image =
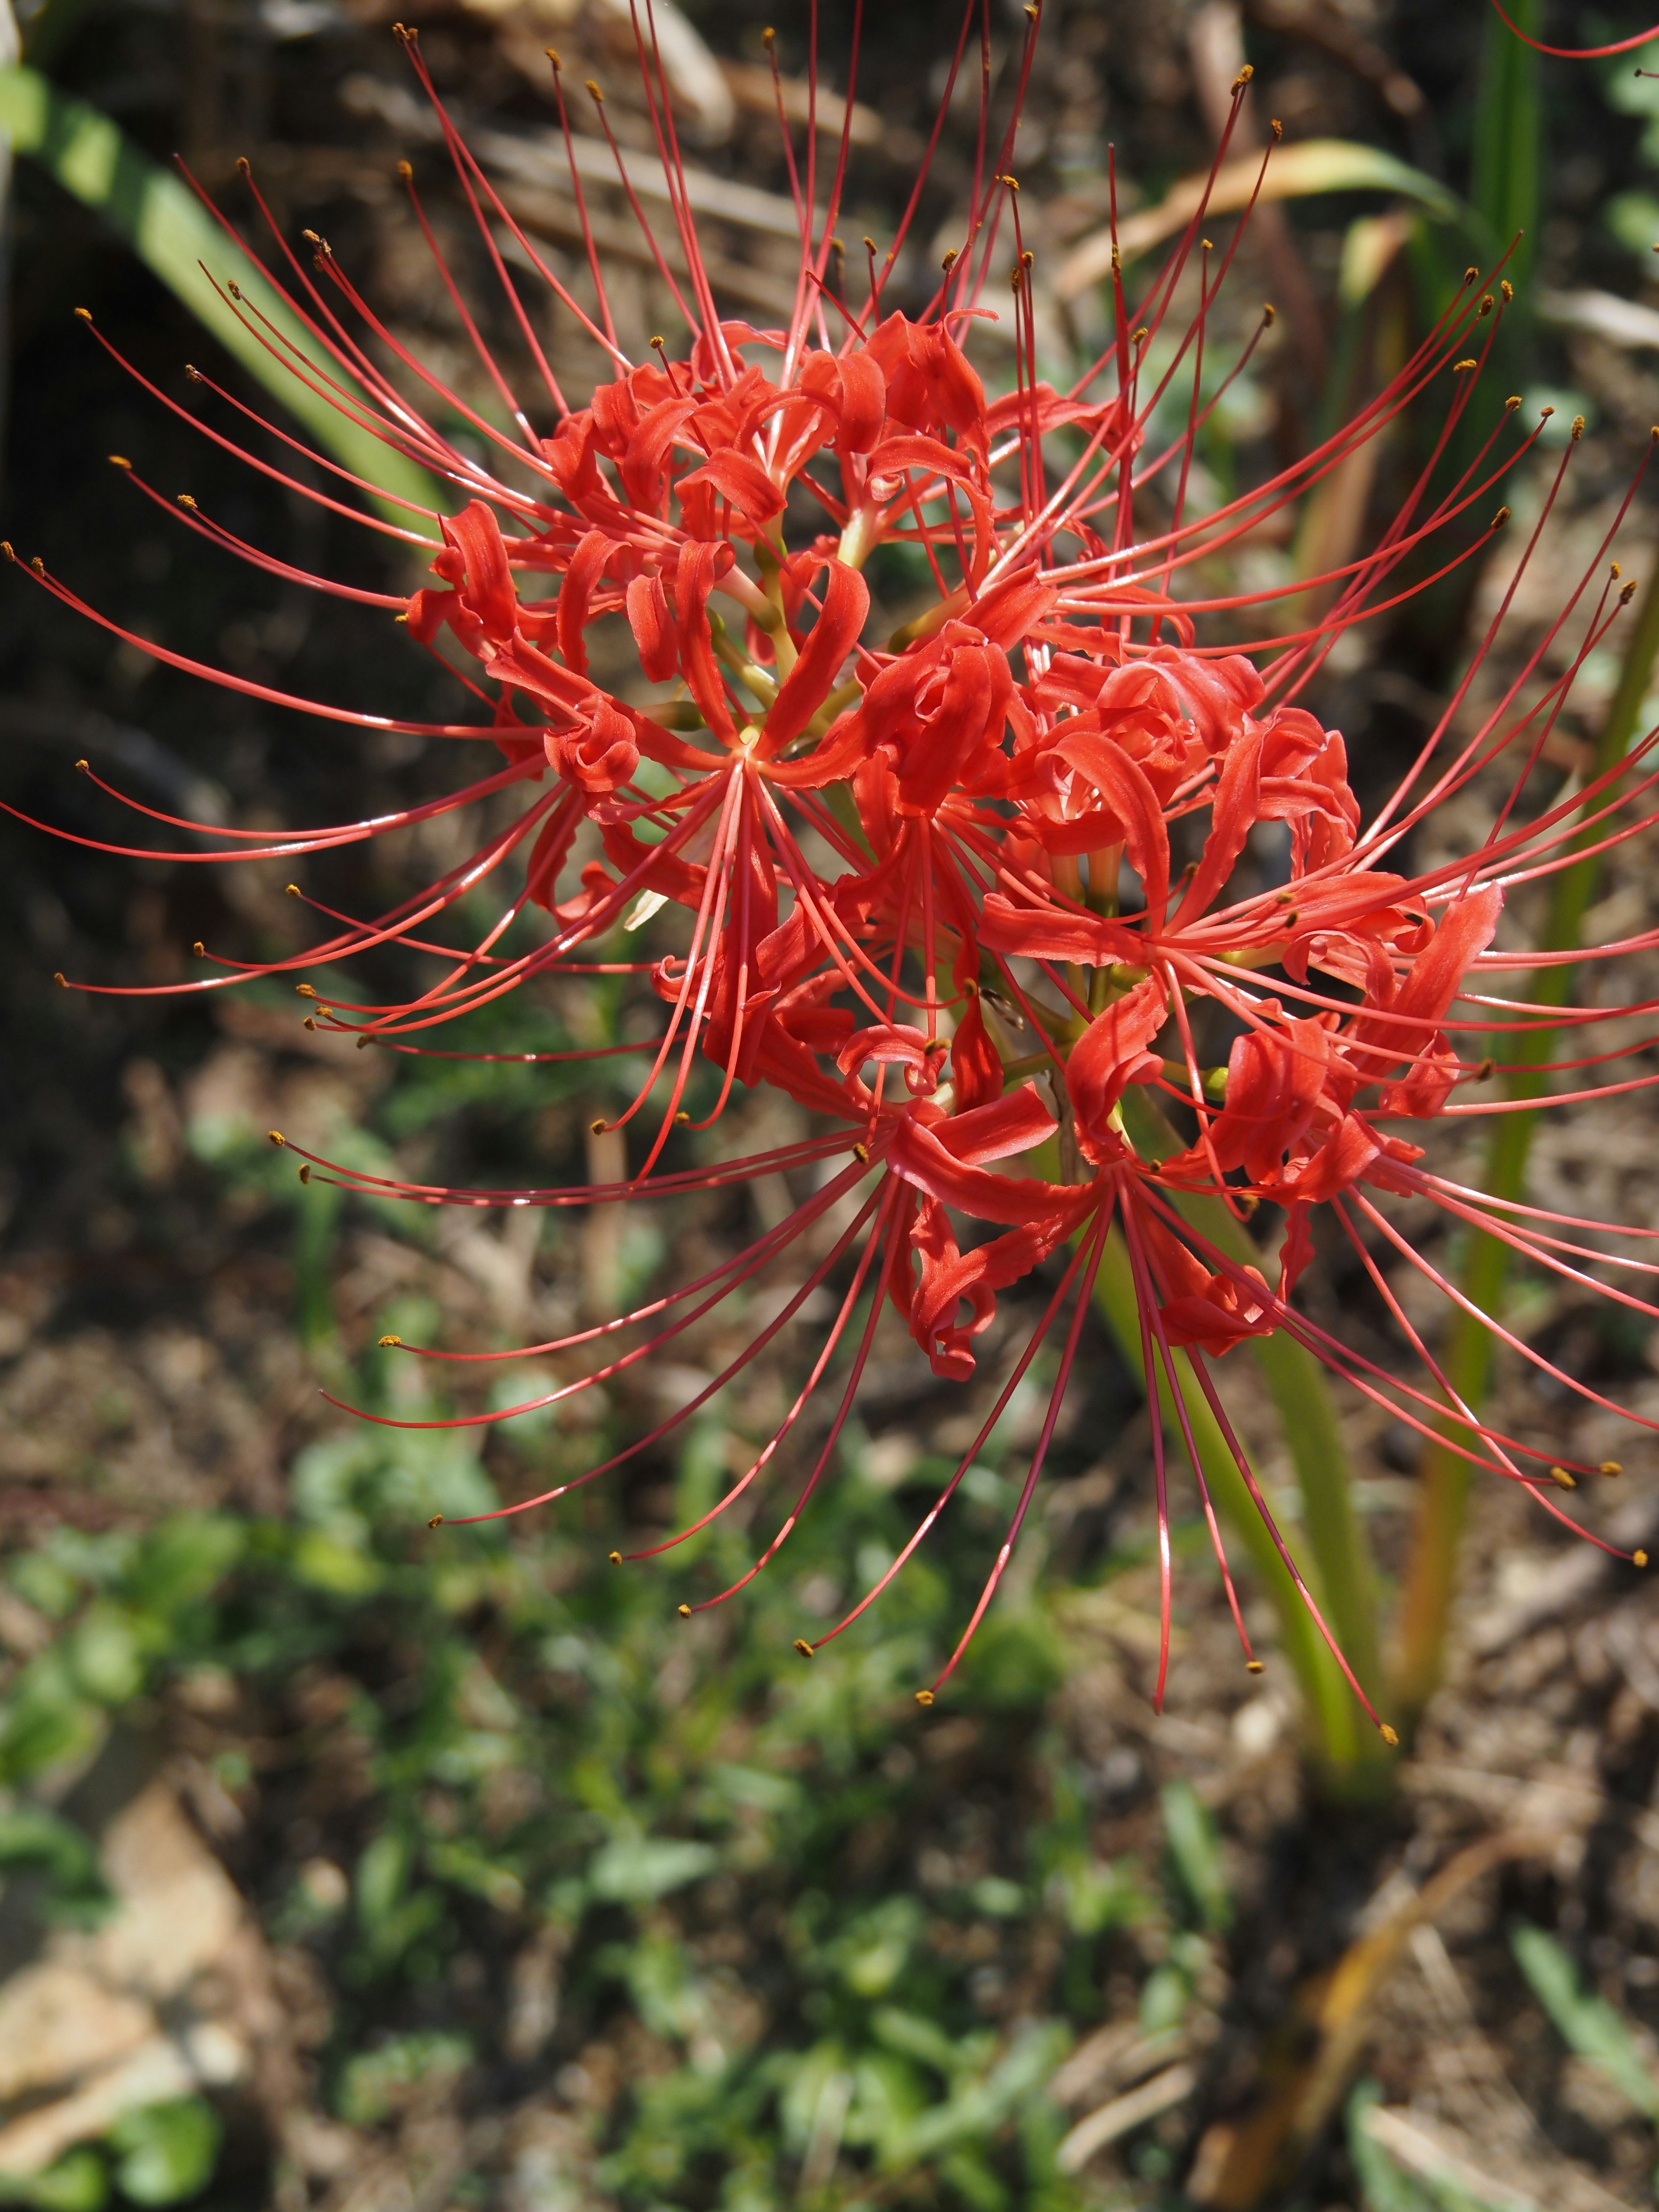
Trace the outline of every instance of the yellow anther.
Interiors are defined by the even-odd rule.
[[[1609,1477],[1618,1477],[1622,1475],[1624,1470],[1621,1462],[1610,1459],[1601,1462],[1599,1471],[1602,1475]]]
[[[132,465],[126,456],[112,453],[107,458],[111,464],[125,471],[131,471]]]
[[[929,1707],[934,1703],[934,1692],[930,1689],[921,1689],[915,1693],[915,1701],[921,1707]]]
[[[623,1564],[623,1556],[619,1551],[612,1550],[608,1555],[609,1563],[614,1565],[617,1565]]]
[[[285,1146],[286,1140],[283,1133],[278,1130],[272,1128],[266,1133],[269,1142],[275,1146],[280,1148]]]
[[[1252,1674],[1261,1674],[1265,1670],[1264,1662],[1258,1659],[1252,1658],[1247,1661],[1247,1672]]]
[[[793,1641],[793,1648],[798,1654],[804,1658],[811,1658],[814,1655],[813,1646],[805,1639],[798,1638]]]
[[[1569,1490],[1577,1489],[1577,1480],[1569,1471],[1558,1465],[1552,1465],[1548,1471],[1550,1478],[1558,1486]]]
[[[688,1603],[681,1603],[677,1608],[679,1617],[683,1619],[690,1619],[691,1615],[691,1609]]]
[[[430,1517],[427,1524],[429,1530],[434,1530],[442,1525],[444,1516],[440,1513]]]
[[[1380,1731],[1383,1742],[1391,1748],[1397,1747],[1399,1741],[1397,1732],[1390,1724],[1382,1723]]]

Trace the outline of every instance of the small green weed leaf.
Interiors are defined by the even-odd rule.
[[[836,1961],[842,1981],[856,1994],[870,1999],[885,1995],[903,1971],[921,1929],[921,1915],[918,1901],[908,1895],[893,1896],[851,1923],[836,1946]]]
[[[96,1848],[83,1831],[46,1807],[22,1802],[0,1811],[0,1869],[33,1869],[45,1875],[51,1889],[46,1913],[49,1919],[84,1927],[94,1927],[105,1917],[112,1902],[101,1875]]]
[[[1003,1876],[987,1875],[974,1881],[969,1894],[975,1911],[988,1917],[1013,1918],[1021,1915],[1025,1908],[1025,1893],[1020,1885]]]
[[[524,1887],[520,1876],[509,1868],[490,1859],[483,1850],[466,1840],[431,1844],[424,1854],[434,1876],[477,1896],[501,1912],[518,1912],[524,1902]]]
[[[222,2133],[221,2121],[211,2106],[200,2098],[190,2097],[150,2106],[125,2116],[110,2132],[109,2141],[118,2157],[116,2179],[124,2195],[143,2206],[170,2206],[198,2194],[207,2184],[216,2160]]]
[[[1189,1783],[1180,1778],[1164,1787],[1161,1797],[1166,1843],[1180,1887],[1201,1925],[1214,1933],[1224,1932],[1232,1919],[1232,1902],[1222,1859],[1219,1840],[1212,1819]]]
[[[1435,2203],[1394,2160],[1364,2124],[1365,2112],[1382,2101],[1379,2085],[1370,2078],[1361,2081],[1351,2094],[1346,2111],[1346,2146],[1359,2188],[1363,2212],[1436,2212]]]
[[[1179,2026],[1184,2019],[1191,1993],[1188,1978],[1177,1967],[1165,1964],[1156,1968],[1142,1985],[1139,2007],[1139,2022],[1144,2034],[1152,2037]]]
[[[1120,1866],[1106,1866],[1079,1856],[1061,1864],[1049,1878],[1047,1887],[1048,1901],[1059,1908],[1073,1934],[1091,1936],[1111,1928],[1137,1924],[1152,1911],[1152,1903],[1133,1871]]]
[[[22,1553],[8,1564],[7,1580],[21,1598],[52,1620],[62,1620],[73,1610],[80,1595],[75,1578],[62,1560],[44,1547]]]
[[[81,1888],[98,1882],[98,1861],[95,1847],[84,1832],[44,1806],[21,1804],[0,1811],[0,1867],[33,1866],[48,1873],[56,1882]]]
[[[928,2109],[931,2097],[921,2077],[907,2060],[892,2052],[866,2052],[853,2067],[854,2094],[844,2127],[847,2141],[874,2148],[880,2165],[890,2171],[903,2166],[915,2156],[910,2141],[912,2128]]]
[[[404,1896],[410,1869],[411,1853],[406,1838],[393,1830],[384,1830],[368,1844],[357,1863],[354,1884],[358,1916],[365,1928],[372,1931],[386,1922]]]
[[[400,2036],[349,2060],[343,2069],[335,2102],[339,2117],[351,2126],[374,2126],[409,2101],[413,2092],[432,2089],[464,2070],[472,2058],[471,2045],[460,2037],[436,2031]]]
[[[1009,2187],[978,2153],[964,2149],[953,2152],[940,2162],[939,2174],[975,2212],[1004,2212],[1012,2201]]]
[[[125,1578],[132,1601],[151,1614],[172,1615],[182,1607],[207,1595],[235,1563],[246,1545],[246,1526],[227,1514],[182,1513],[164,1521],[147,1537]]]
[[[108,2199],[110,2185],[106,2162],[91,2145],[81,2145],[70,2150],[53,2164],[23,2183],[0,2185],[0,2202],[20,2202],[33,2209],[33,2212],[101,2212]]]
[[[292,1570],[297,1581],[339,1598],[352,1599],[362,1597],[379,1586],[382,1575],[379,1563],[365,1551],[314,1528],[303,1531],[295,1541],[291,1555]]]
[[[70,1634],[66,1656],[76,1686],[95,1702],[110,1706],[122,1705],[137,1693],[144,1675],[140,1643],[132,1616],[123,1608],[97,1601],[87,1611]]]
[[[1611,2003],[1583,1990],[1572,1960],[1562,1947],[1542,1929],[1525,1923],[1511,1931],[1511,1949],[1534,1995],[1568,2045],[1611,2079],[1633,2106],[1652,2120],[1659,2121],[1659,2079],[1644,2057],[1630,2025]]]
[[[889,2005],[878,2008],[871,2021],[872,2030],[883,2046],[927,2064],[948,2081],[961,2069],[964,2055],[963,2049],[936,2022],[920,2014]]]
[[[719,1854],[712,1844],[702,1842],[639,1837],[618,1838],[601,1848],[590,1863],[587,1880],[592,1894],[602,1900],[626,1903],[648,1903],[708,1874],[718,1862]]]
[[[1646,256],[1656,241],[1659,241],[1659,198],[1646,191],[1632,191],[1614,195],[1602,205],[1602,219],[1609,233],[1630,252]]]

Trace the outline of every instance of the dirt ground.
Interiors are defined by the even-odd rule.
[[[546,1231],[462,1214],[411,1227],[388,1211],[302,1204],[257,1152],[266,1127],[353,1141],[430,1179],[508,1186],[584,1171],[584,1094],[504,1072],[497,1085],[412,1078],[301,1026],[276,994],[91,999],[54,990],[54,969],[131,987],[187,975],[194,940],[283,947],[302,928],[279,877],[118,859],[51,841],[24,817],[92,839],[111,833],[73,762],[165,811],[244,827],[385,810],[447,786],[436,748],[302,727],[274,708],[207,691],[17,586],[0,591],[0,2174],[69,2172],[91,2142],[125,2201],[174,2202],[123,2116],[205,2100],[223,2131],[204,2202],[331,2211],[998,2203],[1577,2209],[1651,2202],[1659,2112],[1659,1592],[1495,1482],[1478,1488],[1448,1680],[1374,1803],[1333,1806],[1303,1765],[1288,1672],[1246,1676],[1218,1589],[1185,1534],[1172,1693],[1156,1717],[1146,1698],[1156,1646],[1147,1412],[1102,1332],[1063,1422],[1042,1509],[1006,1604],[1011,1636],[921,1728],[908,1699],[916,1639],[948,1593],[919,1599],[822,1693],[755,1656],[789,1608],[826,1619],[837,1607],[840,1552],[881,1540],[908,1489],[975,1416],[917,1378],[897,1333],[878,1346],[845,1519],[787,1586],[775,1620],[741,1601],[678,1643],[660,1624],[679,1586],[651,1583],[650,1615],[603,1579],[614,1528],[666,1524],[676,1486],[702,1478],[667,1456],[497,1554],[422,1548],[428,1497],[516,1493],[690,1392],[654,1374],[613,1395],[598,1428],[360,1467],[353,1431],[318,1394],[396,1387],[373,1379],[388,1313],[415,1313],[461,1347],[547,1338],[630,1271],[672,1270],[728,1249],[788,1194],[763,1189]],[[89,301],[101,327],[172,392],[203,335],[96,221],[26,165],[19,173],[4,527],[128,628],[297,691],[420,715],[441,681],[355,613],[183,546],[123,490],[102,457],[122,452],[239,532],[358,581],[399,574],[376,549],[205,447],[123,380],[68,312]],[[177,143],[234,200],[234,157],[251,153],[281,220],[324,232],[393,325],[463,383],[477,371],[401,209],[392,165],[415,161],[436,225],[465,258],[422,111],[374,0],[70,14],[50,67],[158,152]],[[1109,137],[1129,210],[1208,159],[1193,9],[1052,4],[1018,158],[1039,258],[1056,263],[1098,223]],[[1462,177],[1480,11],[1288,3],[1249,10],[1246,35],[1289,135],[1346,136]],[[1591,402],[1595,419],[1512,633],[1534,636],[1550,586],[1591,550],[1659,416],[1655,353],[1545,323],[1528,386]],[[621,87],[602,8],[434,8],[423,49],[475,131],[544,131],[550,40]],[[1644,303],[1652,293],[1601,210],[1638,174],[1634,125],[1612,122],[1584,76],[1547,79],[1553,166],[1540,233],[1540,295],[1598,283]],[[1504,580],[1498,555],[1450,626],[1403,623],[1350,657],[1318,707],[1348,733],[1363,792],[1385,784]],[[956,27],[952,9],[917,4],[872,15],[849,228],[886,223],[907,190]],[[1577,1110],[1540,1133],[1532,1191],[1540,1202],[1645,1223],[1659,1220],[1659,1109],[1640,1091]],[[1630,1423],[1500,1368],[1497,1405],[1515,1431],[1626,1469],[1571,1508],[1622,1545],[1659,1547],[1653,1452]],[[1560,1289],[1526,1285],[1511,1323],[1529,1343],[1648,1420],[1659,1419],[1659,1360],[1645,1332]],[[737,119],[708,125],[710,173],[777,198],[750,76],[763,61],[759,5],[694,7]],[[1403,1565],[1414,1496],[1414,1444],[1353,1395],[1340,1400],[1363,1511],[1385,1576]],[[876,2059],[766,2071],[769,2052],[881,2050],[967,2116],[936,2151],[913,2116],[859,2124],[875,2108]],[[1310,1310],[1370,1356],[1398,1363],[1398,1335],[1352,1257],[1327,1254]],[[1659,854],[1650,838],[1611,862],[1589,933],[1659,928]],[[787,237],[716,217],[733,298],[768,305],[791,261]],[[1573,2046],[1518,1961],[1516,1929],[1542,1930],[1571,1959],[1589,2023]],[[1232,1360],[1229,1398],[1266,1487],[1293,1515],[1293,1479],[1255,1376]],[[1317,403],[1304,349],[1268,361],[1255,448],[1296,438]],[[319,860],[313,896],[357,907],[444,850]],[[1296,227],[1310,296],[1328,309],[1346,224],[1361,203],[1319,203]],[[957,115],[918,234],[931,247],[963,188],[972,131]],[[793,1386],[799,1343],[723,1404],[733,1438]],[[566,209],[521,176],[520,211],[580,279]],[[788,1140],[794,1109],[740,1103],[723,1133],[734,1150]],[[619,261],[619,315],[639,345],[660,312],[651,270]],[[173,1603],[155,1530],[188,1530],[213,1553]],[[1659,954],[1639,955],[1597,982],[1609,1000],[1659,1000]],[[562,985],[534,1019],[584,1039],[605,1009]],[[1634,572],[1659,550],[1659,506],[1644,490],[1621,556]],[[1559,742],[1593,738],[1612,677],[1592,669]],[[766,1771],[725,1827],[700,1827],[720,1776]],[[1093,303],[1049,299],[1056,349],[1086,343]],[[887,2014],[945,2025],[962,2075]],[[554,325],[555,367],[580,390],[594,362]],[[1254,2146],[1291,2104],[1304,2130],[1261,2165]],[[1186,1850],[1172,1789],[1190,1790],[1211,1857]],[[1006,1299],[982,1372],[1037,1310]],[[623,1849],[720,1853],[629,1875]],[[686,1340],[688,1375],[720,1364],[722,1327]],[[1635,2060],[1596,2057],[1595,1998]],[[787,76],[804,62],[800,23],[779,23]],[[872,1957],[914,1905],[887,1982]],[[1547,455],[1511,495],[1519,515],[1541,488]],[[840,52],[848,10],[823,9],[825,50]],[[625,1819],[594,1775],[628,1776]]]

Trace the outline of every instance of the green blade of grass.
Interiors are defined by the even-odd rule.
[[[272,288],[258,276],[185,185],[137,149],[107,116],[58,90],[35,70],[21,66],[0,70],[0,127],[16,152],[38,163],[64,188],[105,219],[234,359],[271,392],[340,464],[379,489],[374,502],[391,520],[406,527],[420,520],[409,508],[442,508],[444,495],[425,471],[343,414],[284,367],[228,308],[207,272],[233,272],[252,307],[266,318],[278,343],[285,340],[314,359],[317,343]]]
[[[1507,274],[1518,288],[1532,270],[1539,205],[1542,137],[1541,91],[1539,55],[1512,32],[1494,9],[1486,15],[1476,101],[1470,191],[1471,204],[1501,252],[1516,241]],[[1542,0],[1513,0],[1511,12],[1519,28],[1535,37],[1542,30]]]
[[[1522,1924],[1511,1934],[1511,1949],[1532,1990],[1571,2050],[1595,2066],[1650,2121],[1659,2120],[1659,2080],[1644,2057],[1630,2025],[1612,2004],[1583,1990],[1571,1957],[1554,1939],[1535,1926]]]
[[[1261,155],[1253,153],[1224,163],[1212,179],[1207,171],[1181,179],[1158,204],[1121,219],[1117,233],[1118,249],[1124,261],[1143,253],[1182,229],[1202,208],[1208,216],[1237,213],[1252,204],[1361,191],[1389,192],[1417,203],[1439,219],[1451,219],[1459,205],[1443,185],[1380,149],[1352,141],[1320,137],[1276,148],[1262,176]],[[1091,234],[1073,248],[1054,278],[1054,289],[1061,299],[1069,299],[1101,278],[1110,267],[1112,237],[1109,229]]]

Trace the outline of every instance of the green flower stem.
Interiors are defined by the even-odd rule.
[[[185,185],[148,158],[101,112],[59,91],[34,69],[0,68],[0,129],[17,152],[39,163],[64,188],[105,219],[240,364],[266,387],[339,463],[380,489],[374,503],[401,527],[421,526],[407,504],[440,509],[445,501],[427,472],[315,392],[232,313],[210,277],[234,274],[252,307],[266,318],[276,347],[287,340],[309,360],[317,357],[318,343],[276,292],[257,274]]]
[[[1279,1620],[1282,1646],[1304,1693],[1316,1759],[1331,1787],[1346,1796],[1383,1754],[1367,1720],[1313,1621],[1243,1482],[1230,1448],[1183,1352],[1174,1353],[1174,1364],[1204,1479],[1218,1510],[1243,1542],[1258,1580],[1273,1604]],[[1140,1370],[1141,1346],[1138,1298],[1129,1256],[1119,1231],[1114,1228],[1108,1239],[1095,1285],[1095,1301],[1134,1373]],[[1167,1377],[1158,1375],[1159,1413],[1170,1434],[1179,1437],[1179,1426]]]
[[[1375,1571],[1362,1523],[1352,1506],[1352,1474],[1329,1389],[1313,1354],[1281,1330],[1250,1340],[1250,1348],[1282,1422],[1285,1443],[1298,1480],[1315,1583],[1332,1627],[1363,1686],[1376,1698],[1383,1688]],[[1207,1241],[1241,1265],[1260,1265],[1261,1255],[1243,1228],[1217,1199],[1177,1195],[1177,1209]]]
[[[1251,1340],[1251,1348],[1283,1425],[1285,1443],[1298,1478],[1313,1570],[1309,1578],[1358,1678],[1374,1698],[1382,1688],[1376,1576],[1361,1524],[1353,1510],[1351,1474],[1329,1389],[1313,1355],[1282,1331]],[[1178,1211],[1209,1243],[1240,1266],[1259,1267],[1263,1256],[1240,1221],[1215,1197],[1171,1192]],[[1143,1090],[1132,1089],[1122,1102],[1126,1127],[1141,1156],[1164,1159],[1182,1148],[1180,1139]]]
[[[1281,1331],[1252,1341],[1251,1346],[1279,1417],[1300,1488],[1310,1558],[1304,1573],[1357,1677],[1375,1699],[1382,1684],[1375,1574],[1352,1502],[1350,1473],[1329,1389],[1314,1358]],[[1367,1794],[1387,1755],[1344,1680],[1264,1527],[1200,1390],[1183,1390],[1211,1492],[1242,1535],[1279,1613],[1286,1650],[1304,1689],[1321,1765],[1339,1794]],[[1258,1266],[1261,1256],[1247,1232],[1218,1199],[1171,1193],[1184,1218],[1214,1247],[1243,1266]],[[1126,1130],[1142,1158],[1163,1158],[1181,1149],[1180,1139],[1143,1089],[1132,1087],[1121,1103]],[[1140,1357],[1138,1320],[1127,1339],[1103,1293],[1103,1309],[1136,1368]]]
[[[1395,1690],[1407,1722],[1419,1717],[1441,1676],[1472,1468],[1445,1441],[1431,1441],[1420,1458],[1418,1516],[1402,1593]],[[1614,771],[1629,750],[1659,652],[1659,574],[1647,582],[1618,689],[1598,740],[1591,780]],[[1489,1386],[1494,1346],[1490,1330],[1460,1307],[1454,1314],[1441,1359],[1449,1381],[1471,1410],[1478,1414]],[[1601,854],[1586,854],[1556,877],[1541,949],[1566,952],[1578,948],[1583,916],[1597,894],[1601,875]],[[1531,1113],[1508,1113],[1494,1118],[1483,1179],[1485,1190],[1500,1200],[1523,1196],[1529,1150],[1538,1116]],[[1496,1314],[1503,1297],[1511,1253],[1503,1241],[1477,1231],[1471,1237],[1462,1274],[1463,1292],[1480,1312]],[[1518,1067],[1507,1080],[1511,1098],[1541,1098],[1548,1086],[1540,1065],[1553,1056],[1557,1032],[1538,1029],[1516,1039]],[[1577,969],[1565,962],[1534,972],[1526,995],[1534,1003],[1559,1007],[1567,1003]],[[1474,1443],[1468,1425],[1447,1417],[1443,1433],[1451,1444]],[[1605,835],[1604,826],[1577,833],[1580,846]]]

